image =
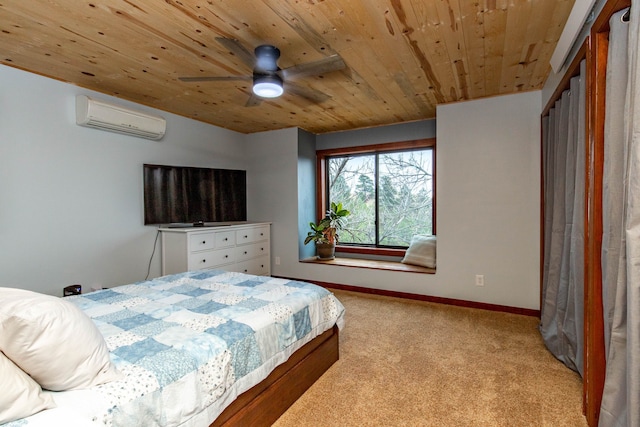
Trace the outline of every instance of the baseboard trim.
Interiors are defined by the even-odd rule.
[[[540,318],[540,310],[529,309],[516,307],[492,304],[470,301],[432,296],[403,292],[385,290],[356,286],[317,281],[306,279],[295,279],[287,278],[291,280],[303,280],[327,288],[377,295],[407,299],[457,306],[471,308],[522,315]]]

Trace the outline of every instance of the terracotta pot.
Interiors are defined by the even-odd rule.
[[[335,244],[327,243],[316,243],[316,248],[317,258],[320,260],[331,260],[335,258]]]

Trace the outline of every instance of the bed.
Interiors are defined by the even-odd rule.
[[[182,273],[100,291],[59,299],[90,318],[104,340],[111,366],[101,368],[107,380],[79,387],[66,387],[60,391],[42,390],[41,395],[46,409],[29,416],[3,424],[3,427],[59,425],[72,426],[111,426],[152,425],[177,426],[270,425],[338,359],[338,332],[344,323],[344,308],[330,291],[307,282],[215,270]],[[11,360],[11,344],[18,340],[7,338],[8,316],[3,302],[0,312],[4,332],[0,329],[0,349]],[[52,358],[43,375],[64,372],[66,354],[70,357],[76,352],[67,350],[64,357],[53,357],[56,347],[49,350]],[[47,389],[56,389],[25,368],[19,366]],[[81,346],[85,339],[62,339],[66,343]],[[63,382],[76,373],[61,376]],[[21,361],[14,355],[16,366]]]

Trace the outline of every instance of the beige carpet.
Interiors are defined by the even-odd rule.
[[[333,291],[346,307],[346,325],[340,336],[340,360],[333,366],[275,423],[274,427],[327,426],[568,426],[587,426],[581,411],[582,384],[579,376],[554,358],[545,348],[537,329],[538,320],[532,317],[427,303],[341,291]]]

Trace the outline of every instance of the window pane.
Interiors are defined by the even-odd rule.
[[[333,157],[328,159],[329,202],[342,202],[344,207],[350,211],[351,215],[346,217],[345,226],[340,234],[340,243],[375,244],[375,176],[374,172],[375,156],[371,155],[353,156]]]
[[[413,234],[432,234],[433,194],[433,149],[429,148],[391,152],[326,157],[329,185],[327,193],[329,202],[341,202],[352,214],[346,218],[346,224],[340,235],[339,243],[394,247],[408,247]]]
[[[380,154],[379,212],[380,219],[379,230],[379,245],[392,246],[408,246],[414,234],[432,234],[432,197],[433,193],[432,166],[432,149]]]

